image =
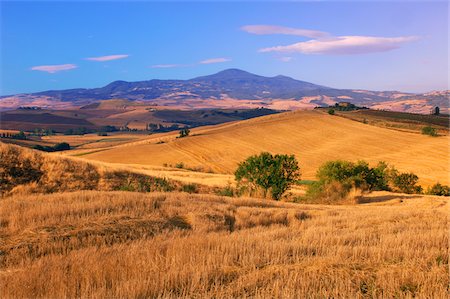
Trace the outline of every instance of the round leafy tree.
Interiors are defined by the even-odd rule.
[[[273,155],[267,152],[264,152],[258,155],[251,156],[239,164],[237,169],[235,172],[235,178],[239,185],[245,185],[252,190],[259,188],[261,188],[266,196],[269,191],[272,198],[278,201],[284,193],[288,190],[290,186],[300,178],[300,173],[298,163],[294,155]]]

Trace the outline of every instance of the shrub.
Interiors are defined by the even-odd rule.
[[[392,181],[393,185],[397,188],[397,192],[398,191],[409,194],[416,193],[421,193],[422,191],[422,187],[418,185],[417,184],[418,180],[418,176],[413,173],[401,173],[393,176]]]
[[[321,202],[334,203],[343,199],[347,196],[350,190],[351,189],[346,186],[338,181],[334,181],[327,183],[319,181],[311,184],[307,190],[306,195],[306,199],[314,201],[320,199]]]
[[[426,126],[422,128],[422,134],[431,136],[435,137],[437,136],[437,132],[436,129],[430,126]]]
[[[180,130],[179,133],[179,138],[181,138],[189,136],[190,132],[191,131],[187,128]]]
[[[335,110],[333,109],[329,109],[328,112],[328,114],[333,115],[335,115]]]
[[[187,184],[182,186],[181,190],[184,192],[191,193],[198,193],[199,189],[198,191],[198,185],[194,183],[190,184]]]
[[[294,155],[273,155],[267,152],[264,152],[259,155],[255,155],[248,158],[239,164],[237,169],[235,172],[235,178],[239,185],[243,186],[252,192],[259,188],[263,190],[264,198],[269,191],[272,198],[276,200],[279,200],[289,187],[300,178],[300,173],[298,163]]]
[[[445,196],[450,196],[450,187],[445,185],[442,185],[439,183],[434,184],[431,188],[429,187],[426,192],[426,194],[432,195]]]
[[[215,193],[218,195],[223,196],[234,197],[236,192],[231,185],[229,185],[225,187],[221,189],[220,189]]]
[[[369,191],[380,190],[395,191],[407,193],[419,193],[423,190],[420,186],[416,185],[418,178],[414,173],[400,173],[393,167],[384,162],[380,162],[374,167],[369,167],[368,163],[364,161],[359,161],[356,163],[345,161],[337,160],[327,162],[319,168],[316,175],[318,182],[311,184],[307,191],[306,195],[308,199],[317,199],[321,198],[327,201],[334,201],[346,198],[352,189],[354,194],[363,193]]]
[[[183,169],[185,167],[183,162],[180,162],[175,164],[175,168]]]

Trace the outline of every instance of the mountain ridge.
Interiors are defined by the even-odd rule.
[[[139,101],[153,102],[157,105],[195,109],[197,108],[212,107],[232,108],[236,106],[253,108],[260,106],[275,109],[287,110],[304,109],[311,109],[317,106],[326,106],[342,101],[348,101],[361,106],[376,106],[381,109],[427,113],[435,106],[442,106],[443,112],[448,110],[448,91],[429,92],[424,94],[417,94],[394,91],[375,91],[351,89],[340,89],[319,85],[282,75],[278,75],[271,77],[260,76],[246,71],[234,68],[221,71],[213,74],[185,80],[166,80],[154,79],[132,82],[117,80],[99,88],[77,88],[62,90],[52,90],[0,97],[0,109],[15,108],[26,105],[32,105],[49,107],[68,106],[81,106],[102,100],[117,98]],[[230,99],[234,100],[227,104],[225,102]]]

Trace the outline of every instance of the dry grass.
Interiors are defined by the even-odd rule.
[[[449,136],[433,138],[419,134],[404,132],[368,125],[317,111],[296,111],[215,126],[192,129],[193,136],[187,138],[175,139],[175,133],[152,136],[149,140],[114,147],[108,150],[83,156],[88,159],[116,163],[161,166],[166,163],[174,165],[182,161],[187,167],[210,169],[218,173],[232,173],[236,168],[237,164],[251,155],[266,151],[285,154],[295,154],[300,163],[303,179],[314,179],[316,170],[326,161],[340,159],[354,161],[362,159],[374,164],[380,161],[385,161],[393,165],[402,172],[414,172],[420,177],[420,184],[427,186],[438,182],[450,185],[449,168]],[[158,138],[164,139],[165,143],[157,144]]]
[[[0,143],[0,196],[10,193],[22,194],[43,192],[47,193],[82,190],[118,190],[148,192],[153,191],[162,191],[183,190],[183,183],[158,176],[151,176],[118,167],[110,167],[97,163],[88,163],[80,159],[64,157],[53,154],[45,153],[16,146]],[[203,186],[198,186],[199,191],[212,192],[211,188]]]
[[[171,193],[144,194],[140,193],[83,191],[63,194],[15,196],[0,200],[0,298],[138,298],[179,297],[202,298],[208,297],[349,298],[396,297],[447,298],[448,274],[448,200],[436,197],[418,197],[398,198],[394,195],[379,199],[377,203],[349,206],[304,205],[247,199],[235,199],[212,196]]]

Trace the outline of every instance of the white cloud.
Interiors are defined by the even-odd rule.
[[[305,54],[327,54],[342,55],[363,54],[388,51],[399,48],[406,43],[418,40],[418,37],[413,36],[397,37],[381,37],[359,36],[339,36],[341,37],[330,38],[319,40],[312,40],[284,46],[278,46],[260,49],[259,52],[297,52]]]
[[[321,54],[342,55],[363,54],[388,51],[399,48],[404,44],[418,40],[419,38],[415,36],[385,37],[361,36],[333,36],[326,32],[269,25],[247,25],[240,28],[249,33],[261,35],[270,34],[278,34],[309,37],[311,40],[288,45],[271,47],[260,49],[259,52],[297,52],[305,54]],[[286,58],[279,59],[286,62],[291,59]]]
[[[31,67],[31,70],[40,71],[51,73],[55,73],[61,71],[69,70],[77,68],[78,67],[74,64],[63,64],[61,65],[47,65],[37,66]]]
[[[183,65],[175,64],[159,64],[157,65],[152,65],[151,68],[173,68],[180,67]]]
[[[208,59],[198,62],[201,64],[206,64],[221,63],[231,61],[231,59],[229,58],[210,58],[212,59]]]
[[[106,56],[94,57],[86,58],[86,60],[97,61],[101,62],[106,61],[108,61],[122,59],[129,57],[129,55],[124,54],[122,55],[110,55]]]
[[[266,25],[248,25],[241,27],[241,30],[245,31],[252,34],[262,35],[279,34],[301,36],[312,38],[321,38],[329,36],[329,33],[320,31],[304,29],[299,29],[287,27],[280,26]]]

